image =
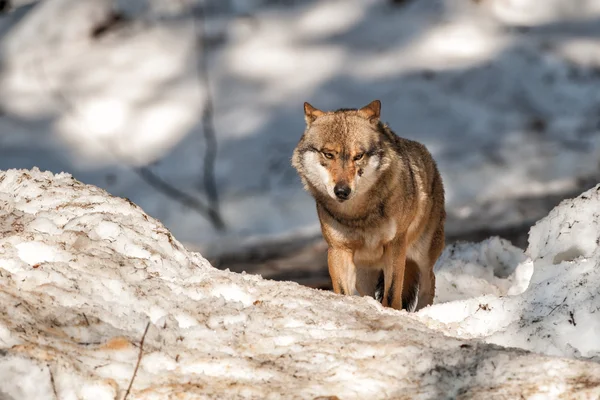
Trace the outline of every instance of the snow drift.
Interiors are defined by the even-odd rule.
[[[511,278],[519,282],[504,293],[487,291],[488,295],[434,306],[425,310],[420,314],[444,323],[442,329],[449,335],[465,338],[483,338],[486,342],[526,349],[541,353],[600,361],[600,319],[598,313],[600,309],[600,215],[600,184],[574,199],[565,200],[530,230],[529,246],[526,252],[530,257],[509,258],[508,265],[512,264],[516,271],[505,282],[509,287]],[[515,253],[515,249],[501,249],[487,253],[488,258],[507,256],[509,252]],[[524,283],[531,276],[528,289],[522,295],[503,297],[498,294],[519,294]],[[442,256],[439,274],[453,264],[444,264]]]
[[[0,172],[0,399],[122,399],[131,381],[138,358],[142,355],[128,399],[199,398],[314,398],[320,396],[429,399],[450,398],[553,398],[561,395],[585,398],[600,395],[600,364],[538,355],[516,349],[507,349],[473,340],[457,339],[425,326],[420,320],[442,327],[428,318],[383,308],[372,299],[340,296],[287,283],[267,281],[259,277],[214,269],[199,254],[189,252],[158,222],[128,200],[117,198],[95,187],[82,184],[67,174],[52,175],[35,169]],[[495,321],[503,300],[517,321],[526,321],[520,331],[516,321],[505,334],[516,331],[522,337],[538,324],[545,327],[573,306],[591,313],[598,300],[590,294],[599,281],[591,270],[596,248],[581,244],[581,256],[592,258],[571,261],[575,255],[567,242],[548,241],[563,254],[557,264],[545,249],[544,235],[558,233],[551,220],[564,227],[571,203],[580,216],[592,211],[598,196],[592,191],[587,196],[565,204],[534,228],[531,252],[535,269],[531,288],[521,295],[488,301],[492,309],[479,315]],[[545,310],[566,294],[565,306],[539,323],[536,310]],[[577,343],[582,355],[594,353],[597,342]],[[566,332],[557,330],[552,341],[559,355],[566,347],[557,345]],[[572,329],[587,329],[589,338],[595,325],[589,320]],[[460,301],[435,307],[469,308]],[[581,280],[587,271],[582,290],[575,292],[572,284]],[[579,229],[595,229],[595,222],[582,222]],[[483,337],[476,329],[470,336],[453,330],[456,335]],[[141,350],[140,343],[147,324],[149,328]],[[549,281],[551,292],[540,294]],[[536,307],[518,308],[533,303]]]

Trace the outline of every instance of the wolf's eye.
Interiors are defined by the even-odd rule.
[[[332,153],[324,152],[322,152],[323,156],[328,159],[333,159],[334,157]]]
[[[354,157],[354,161],[358,161],[362,159],[364,155],[364,153],[360,153],[362,154],[359,154]]]

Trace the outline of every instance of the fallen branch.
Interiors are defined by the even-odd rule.
[[[148,322],[145,329],[141,339],[140,344],[139,352],[137,362],[131,379],[128,387],[122,400],[126,400],[129,394],[137,374],[138,369],[143,355],[143,347],[145,338],[148,331],[149,330],[150,322]]]

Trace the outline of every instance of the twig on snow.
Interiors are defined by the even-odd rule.
[[[47,364],[48,369],[50,378],[50,381],[55,399],[59,400],[59,398],[57,392],[55,381],[50,364]]]
[[[565,303],[567,299],[567,297],[565,297],[563,301],[561,303],[557,305],[553,308],[552,309],[547,315],[548,316],[550,316],[557,308]]]
[[[138,369],[143,355],[143,347],[145,338],[150,326],[150,322],[148,322],[145,329],[141,339],[140,344],[139,352],[137,362],[131,379],[128,387],[122,400],[126,400],[129,394],[137,374]]]

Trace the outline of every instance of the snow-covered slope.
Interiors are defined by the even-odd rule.
[[[453,261],[447,254],[455,251],[456,246],[449,247],[440,261],[438,275],[452,283],[462,278],[471,284],[465,284],[475,295],[479,287],[472,277],[502,263],[501,258],[505,259],[509,270],[515,269],[507,280],[491,276],[482,280],[494,289],[504,286],[510,288],[503,292],[496,290],[480,290],[478,296],[458,302],[439,304],[422,311],[421,315],[430,317],[443,323],[442,329],[448,334],[464,338],[483,338],[487,342],[501,345],[518,347],[550,355],[558,355],[600,361],[600,227],[600,184],[576,198],[564,201],[530,230],[528,257],[519,254],[519,249],[492,247],[484,243],[471,246],[487,256],[472,264],[468,253],[459,250]],[[471,276],[455,273],[463,264],[471,265]],[[511,285],[514,278],[519,282],[528,282],[530,277],[529,287],[521,295],[523,284]],[[453,300],[452,296],[447,296],[440,301]]]
[[[250,235],[279,235],[302,229],[319,233],[313,201],[304,191],[288,160],[303,130],[302,102],[309,101],[320,108],[359,107],[378,97],[383,103],[383,118],[401,135],[424,142],[437,159],[446,184],[449,213],[460,222],[448,224],[454,230],[461,229],[460,218],[479,213],[477,205],[492,201],[565,192],[577,188],[577,178],[597,173],[600,140],[597,111],[600,106],[599,2],[588,0],[417,0],[393,7],[391,0],[253,1],[216,1],[207,17],[209,71],[218,144],[216,171],[222,209],[233,244]],[[38,167],[56,172],[68,171],[81,180],[104,188],[116,195],[128,197],[165,223],[183,242],[201,245],[220,239],[202,217],[157,192],[126,166],[147,164],[165,180],[195,196],[203,197],[202,176],[205,146],[201,121],[206,89],[198,78],[194,26],[188,6],[196,1],[132,0],[47,0],[0,16],[0,169]],[[509,202],[493,209],[498,224],[522,221],[524,212]],[[94,29],[109,19],[113,3],[131,19],[93,38]]]
[[[435,265],[436,281],[436,292],[435,303],[440,303],[471,298],[484,294],[492,294],[498,296],[514,295],[522,293],[528,287],[532,272],[533,266],[521,249],[514,246],[507,241],[497,237],[493,237],[479,243],[460,242],[447,246]]]
[[[128,399],[203,398],[315,398],[319,396],[336,396],[341,399],[384,398],[436,399],[447,398],[503,399],[524,398],[594,398],[600,395],[600,365],[596,363],[542,356],[515,349],[505,349],[479,341],[449,338],[419,322],[422,317],[383,308],[372,299],[340,296],[287,283],[266,281],[258,277],[213,269],[199,254],[189,252],[158,222],[128,200],[117,198],[96,187],[84,185],[65,174],[54,175],[33,170],[0,171],[0,396],[3,400],[72,399],[122,399],[132,378],[139,354],[143,353]],[[141,350],[139,345],[148,323],[149,327]],[[549,296],[540,296],[540,302],[552,301]],[[569,301],[583,301],[587,298],[578,296]]]

